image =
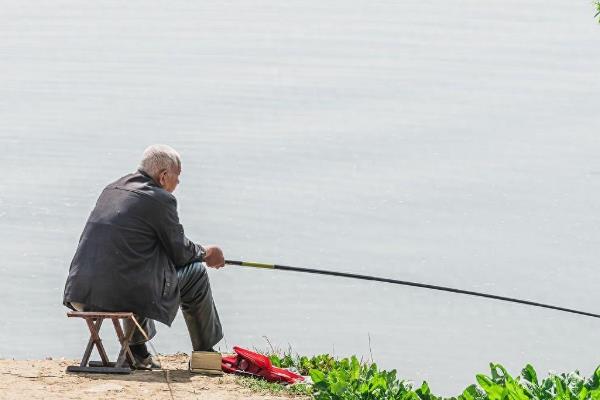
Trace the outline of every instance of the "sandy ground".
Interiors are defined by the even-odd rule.
[[[221,377],[210,377],[192,374],[187,371],[188,356],[184,354],[160,356],[165,370],[153,371],[136,371],[129,375],[81,374],[65,373],[66,365],[78,365],[78,360],[0,360],[0,399],[104,399],[213,399],[217,400],[250,399],[274,400],[281,399],[289,400],[291,396],[252,392],[239,384],[239,378],[226,374]],[[166,370],[168,373],[172,390],[172,396],[166,381]]]

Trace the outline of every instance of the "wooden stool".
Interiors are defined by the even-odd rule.
[[[66,370],[68,372],[103,373],[124,374],[130,374],[135,361],[129,347],[129,343],[137,327],[147,339],[147,336],[132,312],[68,312],[67,317],[76,317],[85,319],[90,332],[90,338],[79,366],[68,366]],[[103,321],[108,318],[111,319],[118,338],[121,344],[121,348],[116,362],[110,362],[99,336],[99,331]],[[88,361],[95,344],[102,361]],[[120,319],[133,321],[124,334]]]

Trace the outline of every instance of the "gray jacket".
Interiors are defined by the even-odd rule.
[[[140,170],[134,173],[127,175],[108,185],[101,194],[85,226],[71,265],[64,292],[63,303],[68,306],[70,302],[82,303],[90,308],[107,311],[129,311],[170,325],[175,317],[179,303],[179,290],[175,267],[202,260],[204,249],[187,238],[178,218],[176,198],[161,187],[149,176]]]

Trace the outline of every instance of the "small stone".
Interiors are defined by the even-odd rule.
[[[46,360],[53,360],[53,358],[49,356],[44,359]]]

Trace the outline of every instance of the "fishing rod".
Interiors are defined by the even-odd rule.
[[[552,305],[531,301],[496,295],[492,294],[441,286],[394,279],[365,275],[350,273],[316,269],[261,263],[229,260],[225,260],[225,264],[256,268],[281,270],[306,273],[326,275],[389,283],[422,288],[487,298],[549,309],[598,318],[600,318],[600,314],[593,313]]]

